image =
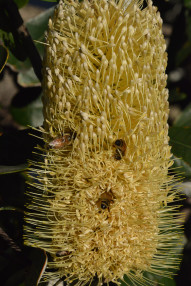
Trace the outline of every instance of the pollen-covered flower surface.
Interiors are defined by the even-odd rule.
[[[178,240],[175,206],[169,208],[168,203],[177,198],[176,192],[171,190],[172,176],[168,176],[168,168],[172,165],[170,148],[168,144],[168,95],[165,71],[167,60],[165,40],[162,34],[162,19],[150,0],[145,8],[141,9],[142,1],[86,0],[81,2],[75,1],[60,1],[49,24],[43,70],[44,138],[45,144],[38,162],[33,162],[30,171],[33,179],[31,184],[36,188],[27,190],[31,201],[27,206],[25,234],[25,240],[28,245],[41,248],[50,253],[48,267],[54,269],[45,273],[45,279],[62,278],[68,283],[72,282],[77,285],[91,284],[95,276],[100,285],[111,281],[118,283],[123,280],[125,273],[137,286],[149,283],[141,274],[145,271],[161,275],[168,275],[170,269],[176,262],[173,258],[173,252]]]

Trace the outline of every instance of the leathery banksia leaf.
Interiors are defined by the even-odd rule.
[[[43,130],[45,146],[40,151],[39,161],[32,163],[30,170],[31,181],[27,196],[31,198],[27,206],[25,233],[25,241],[27,245],[41,248],[49,253],[48,271],[44,275],[44,279],[50,280],[63,278],[69,285],[91,285],[96,279],[98,285],[111,282],[120,284],[125,274],[132,281],[133,285],[154,285],[142,274],[146,271],[164,276],[170,275],[170,270],[179,263],[173,256],[179,240],[179,227],[177,221],[177,206],[171,203],[178,199],[177,191],[172,188],[172,183],[177,180],[167,171],[172,164],[168,133],[167,121],[169,109],[165,70],[167,62],[166,46],[162,31],[162,19],[150,0],[143,10],[141,0],[128,1],[122,0],[117,1],[111,0],[69,1],[60,1],[53,16],[49,21],[49,29],[46,36],[46,50],[43,71],[43,89],[44,123]]]

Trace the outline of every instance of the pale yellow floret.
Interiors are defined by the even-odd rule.
[[[150,0],[145,10],[141,8],[142,1],[109,0],[75,1],[64,1],[59,3],[49,24],[46,42],[46,54],[44,59],[43,82],[44,125],[43,129],[45,145],[38,163],[33,162],[30,170],[34,189],[27,192],[33,201],[28,206],[25,240],[28,245],[39,247],[51,254],[53,259],[47,266],[58,270],[44,274],[47,279],[64,277],[67,282],[76,281],[75,285],[91,284],[96,275],[99,284],[112,281],[118,284],[125,274],[137,285],[144,285],[150,282],[141,274],[145,271],[161,275],[169,275],[169,269],[178,263],[173,257],[174,247],[178,240],[178,227],[176,221],[176,207],[169,207],[168,204],[178,198],[176,192],[172,190],[173,177],[168,175],[168,169],[172,165],[168,134],[168,91],[165,87],[167,78],[165,72],[167,61],[165,40],[162,34],[162,19]],[[114,145],[117,139],[123,141],[123,150]],[[99,206],[106,200],[106,209]]]

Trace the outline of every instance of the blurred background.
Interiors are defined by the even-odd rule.
[[[3,12],[5,8],[5,1],[11,2],[12,0],[0,0],[0,70],[3,70],[0,74],[0,285],[7,286],[32,286],[36,285],[46,261],[46,256],[43,251],[23,246],[23,226],[24,194],[27,164],[27,160],[32,158],[32,152],[37,144],[42,144],[39,131],[31,130],[29,126],[38,127],[43,123],[40,81],[35,74],[29,59],[31,55],[30,49],[27,54],[20,41],[14,34],[14,27],[10,25],[10,21],[15,21],[16,26],[22,24],[21,18],[18,16],[13,19]],[[181,186],[182,200],[180,204],[180,213],[185,213],[183,246],[177,246],[177,255],[182,254],[182,261],[174,279],[151,277],[154,286],[160,285],[162,283],[167,286],[191,286],[191,280],[191,161],[191,0],[154,0],[154,5],[157,6],[163,20],[163,30],[167,44],[168,60],[167,68],[170,110],[169,121],[169,133],[174,161],[174,166],[183,178]],[[44,48],[42,44],[49,17],[53,12],[56,1],[26,0],[13,0],[19,10],[21,16],[32,38],[35,42],[35,46],[42,57]],[[37,137],[29,136],[33,132]],[[14,9],[10,13],[16,14]],[[5,43],[7,49],[1,44]],[[39,70],[40,66],[36,65]]]

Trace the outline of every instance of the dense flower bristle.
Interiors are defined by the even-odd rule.
[[[150,0],[145,9],[141,9],[142,1],[128,1],[84,0],[83,2],[73,1],[60,1],[49,24],[43,74],[44,132],[45,146],[42,151],[43,158],[31,168],[33,191],[29,189],[28,194],[32,197],[32,201],[27,207],[25,239],[28,245],[39,247],[50,253],[53,259],[48,264],[49,268],[54,268],[58,271],[45,273],[47,279],[64,277],[67,282],[76,281],[77,285],[91,284],[93,277],[97,277],[99,284],[110,281],[119,283],[119,279],[123,280],[124,274],[138,284],[147,283],[141,274],[145,271],[167,276],[169,270],[175,263],[172,253],[178,239],[175,208],[167,205],[178,196],[171,186],[174,179],[168,175],[168,168],[172,165],[170,148],[168,144],[168,95],[165,71],[167,60],[165,40],[162,34],[162,19]]]

